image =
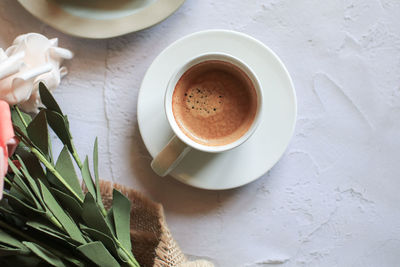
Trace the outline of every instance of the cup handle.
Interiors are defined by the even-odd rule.
[[[176,136],[174,136],[162,150],[153,160],[151,163],[151,166],[155,173],[163,177],[169,174],[178,164],[183,158],[192,148],[184,143]]]

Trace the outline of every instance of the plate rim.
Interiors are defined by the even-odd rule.
[[[173,46],[180,42],[190,38],[193,36],[198,35],[212,33],[228,33],[238,35],[244,38],[250,39],[251,41],[255,42],[260,45],[268,51],[277,61],[284,72],[285,76],[288,80],[293,98],[293,122],[290,131],[288,140],[282,153],[275,160],[268,169],[260,174],[256,175],[250,179],[245,182],[236,184],[235,186],[227,186],[215,188],[211,187],[204,186],[200,186],[196,184],[189,183],[185,180],[179,177],[175,177],[173,170],[169,176],[182,183],[193,187],[205,190],[214,190],[212,191],[228,190],[241,187],[250,183],[256,180],[268,172],[283,156],[293,137],[295,130],[298,112],[297,96],[293,80],[288,70],[278,55],[269,47],[259,40],[245,33],[232,30],[224,29],[209,29],[191,33],[180,38],[176,40],[170,44],[165,48],[157,55],[149,66],[144,75],[142,80],[138,94],[137,103],[137,117],[139,132],[143,142],[147,150],[151,157],[153,157],[149,150],[143,137],[140,120],[139,111],[139,103],[142,96],[143,90],[143,85],[148,74],[154,64],[156,64],[160,57]]]
[[[63,10],[55,1],[49,0],[17,0],[22,7],[37,19],[47,24],[61,32],[77,37],[92,39],[103,39],[115,37],[134,32],[149,28],[165,20],[179,9],[186,0],[157,0],[149,5],[132,14],[118,18],[101,20],[76,16]]]

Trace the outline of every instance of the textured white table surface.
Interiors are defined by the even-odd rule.
[[[86,40],[67,36],[36,20],[13,0],[1,0],[0,5],[0,47],[7,47],[18,34],[29,32],[39,32],[51,37],[59,37],[60,45],[75,51],[76,57],[66,64],[71,71],[54,94],[69,117],[73,134],[80,154],[90,154],[95,136],[99,137],[100,144],[101,176],[133,187],[164,205],[167,220],[174,236],[188,256],[210,259],[218,266],[400,266],[400,13],[400,1],[396,0],[268,0],[240,1],[188,0],[180,10],[161,24],[147,30],[108,40]],[[140,84],[146,70],[158,53],[176,39],[193,32],[211,28],[225,28],[244,32],[257,38],[273,49],[285,63],[293,78],[298,98],[298,119],[294,137],[284,156],[272,170],[255,182],[239,189],[217,192],[199,190],[184,185],[170,178],[158,178],[149,167],[151,159],[144,146],[139,133],[136,118],[137,97]]]

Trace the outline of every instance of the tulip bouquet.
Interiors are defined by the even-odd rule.
[[[131,202],[121,193],[114,188],[112,206],[107,211],[104,207],[100,192],[98,168],[98,156],[97,139],[94,144],[92,165],[87,157],[82,161],[79,157],[69,130],[69,121],[45,85],[42,82],[39,86],[39,92],[43,105],[38,114],[32,117],[15,106],[10,109],[7,103],[0,101],[0,177],[5,178],[3,198],[0,202],[0,266],[15,266],[134,266],[140,266],[133,255],[130,234],[130,214]],[[52,129],[64,146],[57,158],[53,155],[48,126]],[[82,190],[78,176],[82,177],[86,190]]]
[[[93,156],[90,164],[87,156],[84,160],[79,157],[70,132],[68,118],[62,111],[50,92],[58,86],[62,77],[67,74],[66,66],[61,66],[63,59],[72,59],[73,53],[67,49],[58,47],[58,38],[50,39],[38,33],[29,33],[18,36],[10,47],[5,50],[0,49],[0,266],[139,266],[138,260],[143,266],[214,266],[210,263],[198,262],[189,262],[173,239],[167,227],[161,205],[153,202],[132,189],[99,180],[98,165],[98,150],[97,139],[94,143]],[[57,158],[53,153],[51,135],[55,134],[64,146]],[[50,135],[49,128],[54,131]],[[133,248],[131,240],[135,242]]]

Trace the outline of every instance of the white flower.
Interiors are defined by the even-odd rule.
[[[18,104],[25,112],[37,112],[38,108],[41,104],[38,89],[39,82],[44,82],[51,92],[59,85],[61,78],[67,74],[67,68],[60,66],[64,59],[72,59],[73,53],[66,49],[58,47],[58,38],[49,39],[40,34],[34,33],[28,33],[17,37],[9,48],[5,52],[0,48],[0,99],[7,101],[11,105]]]

